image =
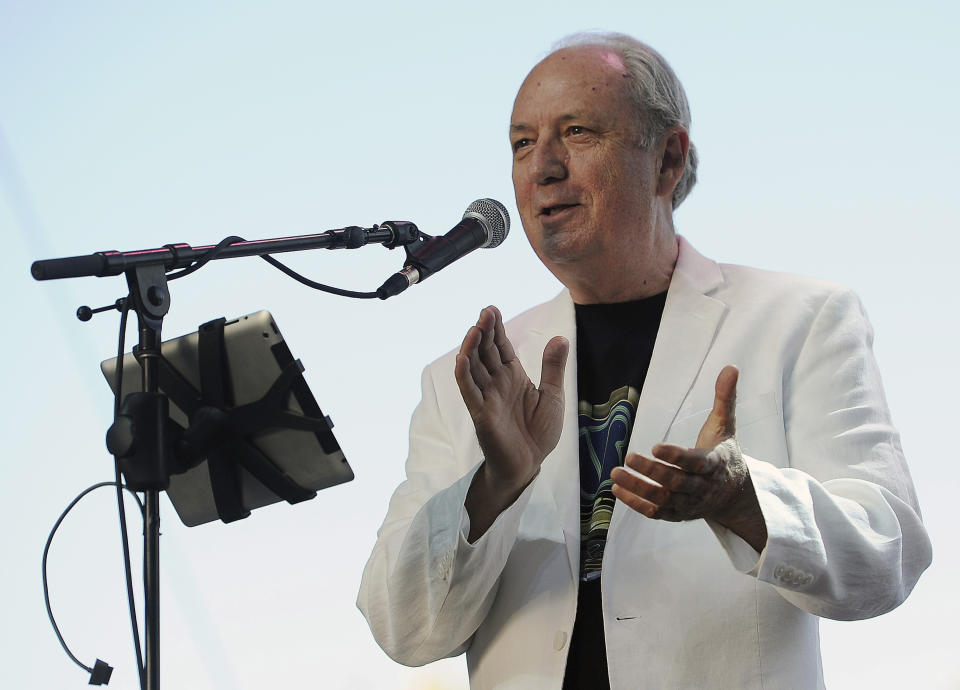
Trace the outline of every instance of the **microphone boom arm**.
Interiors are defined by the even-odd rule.
[[[139,266],[163,264],[165,271],[188,267],[205,256],[215,245],[193,247],[185,242],[156,248],[121,252],[115,251],[103,251],[85,255],[34,261],[31,267],[31,274],[37,280],[49,280],[90,276],[103,277],[119,275]],[[388,221],[370,228],[353,226],[307,235],[237,242],[222,248],[213,259],[236,258],[324,248],[329,249],[354,249],[373,243],[380,243],[389,249],[419,241],[421,233],[415,224],[405,221]]]

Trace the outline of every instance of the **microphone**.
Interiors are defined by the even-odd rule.
[[[392,276],[377,290],[377,296],[382,300],[396,295],[478,248],[492,248],[501,244],[509,232],[510,222],[507,210],[500,202],[492,199],[479,199],[470,204],[466,210],[461,221],[445,235],[423,240],[412,249],[406,245],[407,260],[403,269]]]

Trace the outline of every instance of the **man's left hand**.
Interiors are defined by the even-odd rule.
[[[627,455],[625,463],[634,473],[621,466],[611,472],[613,496],[649,518],[676,521],[710,518],[734,531],[758,551],[762,550],[767,538],[766,527],[748,471],[735,436],[735,411],[738,370],[729,364],[720,373],[716,382],[714,406],[700,431],[695,449],[659,443],[652,448],[653,459],[634,453]]]

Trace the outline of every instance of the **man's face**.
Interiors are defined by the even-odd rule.
[[[640,128],[636,108],[628,96],[626,71],[620,57],[607,49],[585,46],[561,50],[534,67],[517,94],[511,119],[510,136],[513,152],[513,180],[517,204],[527,237],[540,259],[562,280],[574,268],[595,273],[625,267],[624,254],[642,250],[654,217],[654,195],[659,167],[654,151],[639,148]]]

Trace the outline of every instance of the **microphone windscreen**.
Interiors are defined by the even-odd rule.
[[[501,244],[508,235],[510,226],[509,214],[503,204],[493,199],[485,198],[472,202],[464,213],[463,218],[473,218],[479,221],[486,229],[488,239],[480,248],[492,248]]]

